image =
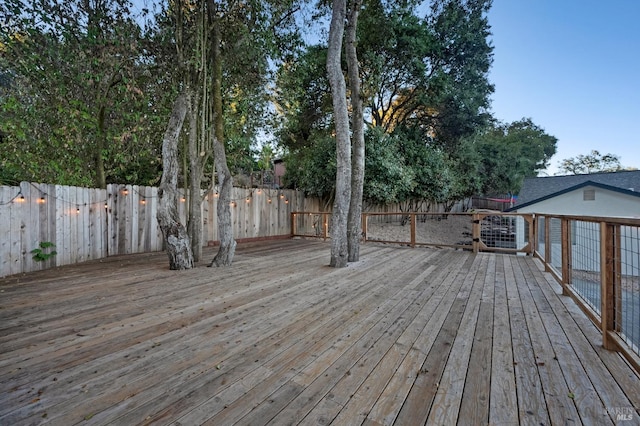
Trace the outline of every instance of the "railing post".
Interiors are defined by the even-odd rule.
[[[292,212],[291,213],[291,237],[294,237],[296,234],[296,230],[295,217],[296,213]]]
[[[481,224],[480,215],[477,213],[472,213],[472,245],[474,254],[479,252],[479,245],[481,234]]]
[[[529,232],[529,255],[534,256],[537,246],[537,217],[533,213],[528,215],[523,215],[523,217],[529,224],[528,228]]]
[[[367,238],[367,217],[368,217],[366,213],[362,213],[361,220],[362,218],[362,232],[363,242],[366,242]]]
[[[565,218],[561,218],[561,236],[562,258],[562,281],[561,283],[563,291],[563,295],[570,295],[566,287],[572,282],[571,273],[571,236],[570,232],[569,219]]]
[[[617,295],[616,287],[618,287],[616,275],[620,273],[616,266],[620,264],[620,249],[619,244],[616,244],[616,236],[619,225],[615,225],[604,222],[600,222],[600,246],[601,290],[601,327],[603,338],[603,348],[610,350],[616,350],[617,346],[614,340],[610,338],[609,333],[615,331],[617,327],[616,309]]]
[[[410,223],[410,244],[412,248],[415,248],[416,244],[416,213],[410,213],[411,222]]]
[[[323,213],[323,237],[324,241],[326,241],[328,236],[328,213]]]

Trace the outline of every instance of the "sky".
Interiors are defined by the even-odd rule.
[[[496,86],[492,99],[492,110],[494,117],[504,122],[511,122],[529,116],[534,123],[558,139],[556,155],[550,160],[550,167],[540,175],[553,175],[558,172],[558,162],[597,150],[602,154],[610,153],[619,156],[622,166],[640,168],[640,23],[640,0],[494,0],[488,16],[494,49],[494,60],[489,79]]]

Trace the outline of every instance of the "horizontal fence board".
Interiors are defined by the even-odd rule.
[[[106,189],[97,189],[38,183],[23,182],[18,186],[0,186],[0,277],[50,268],[115,255],[160,251],[164,249],[163,236],[157,222],[157,210],[159,203],[157,188],[133,185],[109,184]],[[320,200],[306,198],[302,192],[291,190],[279,190],[264,188],[232,188],[232,216],[234,237],[238,239],[267,238],[291,234],[291,211],[304,209],[317,210],[321,208]],[[201,206],[203,223],[202,236],[203,245],[216,244],[218,240],[217,221],[217,187],[204,194]],[[42,242],[54,243],[54,248],[44,249],[45,253],[55,250],[58,254],[44,261],[35,261],[31,252]],[[181,222],[187,226],[188,200],[182,195],[177,202]]]

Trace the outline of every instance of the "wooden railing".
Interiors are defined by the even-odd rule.
[[[396,212],[374,213],[368,212],[362,214],[362,235],[364,241],[413,246],[428,246],[447,247],[477,251],[489,251],[533,253],[533,215],[511,214],[498,214],[487,212],[465,213],[434,213]],[[331,212],[293,212],[291,216],[292,236],[303,237],[314,237],[328,239]]]
[[[563,294],[571,296],[588,316],[601,328],[604,348],[620,351],[635,368],[640,372],[640,219],[551,215],[539,215],[535,216],[535,256],[542,260],[546,268],[562,286]]]
[[[432,246],[478,251],[493,251],[533,255],[541,260],[545,268],[562,286],[563,294],[572,297],[582,309],[601,329],[605,348],[619,351],[640,372],[640,219],[483,212],[467,213],[395,213],[362,213],[362,241],[411,246]],[[291,216],[292,236],[329,238],[330,212],[293,212]]]

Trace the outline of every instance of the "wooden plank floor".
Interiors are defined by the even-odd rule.
[[[63,425],[142,424],[208,425],[289,424],[381,425],[454,424],[466,425],[565,424],[612,424],[630,418],[625,424],[640,424],[640,380],[618,354],[601,349],[598,331],[532,258],[444,249],[413,249],[371,244],[363,245],[361,261],[342,269],[328,268],[329,244],[315,241],[284,240],[240,245],[232,268],[222,269],[200,267],[187,271],[170,271],[164,253],[122,256],[0,280],[0,425],[45,424]]]

